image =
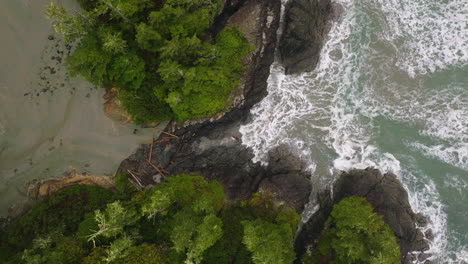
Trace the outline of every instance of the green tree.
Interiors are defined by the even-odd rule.
[[[113,59],[113,54],[102,49],[102,46],[99,39],[96,35],[89,35],[83,38],[82,38],[75,50],[66,60],[70,74],[72,77],[80,75],[93,84],[101,86],[106,86],[110,84],[110,81],[108,77],[108,69],[109,69]]]
[[[373,212],[372,206],[363,197],[350,197],[344,199],[334,206],[318,245],[317,249],[312,252],[312,259],[317,259],[324,256],[332,257],[332,263],[347,264],[357,263],[382,264],[393,264],[400,263],[400,251],[394,235],[388,226],[382,219],[382,217]]]
[[[248,250],[252,252],[253,257],[253,262],[256,264],[281,264],[292,263],[295,259],[295,253],[293,249],[293,244],[294,232],[288,224],[283,224],[273,223],[260,219],[255,219],[257,220],[243,222],[244,232],[243,242],[246,246]]]
[[[122,236],[111,243],[110,247],[105,251],[106,255],[105,259],[104,257],[105,262],[110,263],[119,258],[123,258],[123,257],[127,256],[128,251],[134,242],[133,240],[126,236]]]
[[[135,208],[129,207],[123,207],[120,201],[115,201],[115,202],[108,204],[104,211],[98,210],[95,211],[95,220],[97,224],[98,229],[93,232],[89,237],[88,240],[93,242],[95,245],[95,240],[100,236],[107,238],[116,237],[124,232],[124,228],[127,226],[133,225],[138,219]]]
[[[252,259],[253,251],[248,249],[243,241],[246,234],[245,224],[260,220],[268,224],[279,226],[279,229],[289,227],[291,231],[289,235],[281,236],[271,236],[264,239],[271,239],[268,243],[274,244],[283,243],[288,248],[292,246],[294,232],[297,228],[300,221],[300,216],[293,210],[289,210],[274,202],[273,197],[256,193],[248,200],[239,202],[224,208],[221,213],[221,217],[223,222],[223,237],[212,247],[204,254],[204,263],[209,264],[246,264],[257,263]],[[275,251],[270,248],[269,250]]]
[[[117,259],[112,263],[119,264],[164,264],[168,263],[166,258],[164,255],[164,250],[159,246],[151,244],[143,244],[138,246],[134,246],[128,249],[126,256]]]
[[[171,240],[174,246],[174,249],[178,252],[186,254],[186,258],[185,263],[190,264],[194,263],[197,264],[201,263],[203,257],[203,253],[220,239],[222,235],[222,220],[213,214],[203,215],[197,214],[190,210],[183,210],[174,216],[174,225],[171,235]]]
[[[95,17],[87,12],[77,13],[77,15],[71,15],[67,12],[63,6],[59,6],[52,2],[50,2],[45,11],[46,17],[52,20],[52,26],[56,32],[63,35],[65,42],[72,42],[82,37],[87,35],[89,28],[93,26],[95,22]]]
[[[24,250],[22,257],[22,261],[26,264],[78,264],[85,255],[85,251],[77,240],[73,238],[55,234],[53,237],[49,236],[41,237],[34,240],[31,248]]]
[[[127,42],[123,39],[122,38],[122,33],[120,32],[113,33],[109,32],[106,32],[103,37],[103,49],[114,54],[118,54],[123,53],[125,49],[127,46]]]
[[[201,263],[203,257],[203,253],[220,239],[222,235],[222,220],[215,215],[222,209],[224,202],[224,194],[221,185],[214,181],[208,182],[200,176],[181,174],[180,175],[169,177],[167,181],[156,186],[146,194],[141,206],[141,214],[150,218],[166,216],[166,221],[170,223],[169,232],[169,238],[173,245],[175,251],[185,256],[185,263]]]
[[[175,118],[179,121],[213,115],[226,110],[227,101],[232,90],[238,86],[241,72],[245,69],[241,59],[251,50],[239,30],[228,27],[215,36],[209,36],[208,30],[219,13],[223,4],[222,0],[169,0],[161,2],[150,0],[79,0],[84,11],[71,15],[62,7],[51,3],[46,10],[46,16],[50,18],[56,31],[64,35],[66,42],[79,40],[77,47],[67,59],[68,68],[71,76],[80,75],[93,84],[106,88],[114,87],[119,88],[119,99],[124,107],[132,116],[132,120],[137,123],[148,123]]]

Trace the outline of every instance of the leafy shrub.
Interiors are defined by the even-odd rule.
[[[293,247],[294,232],[288,224],[271,223],[262,219],[255,219],[257,220],[243,222],[244,232],[243,242],[251,253],[254,264],[283,264],[292,263],[295,259],[295,253]]]
[[[386,223],[384,223],[381,217],[374,212],[372,207],[363,197],[350,197],[344,199],[334,206],[323,233],[317,247],[312,253],[307,263],[315,263],[319,258],[327,259],[331,259],[331,263],[348,264],[358,263],[381,264],[395,264],[400,263],[400,251],[394,235]]]
[[[85,255],[86,251],[81,247],[81,243],[72,237],[66,237],[59,235],[53,235],[56,237],[45,236],[34,240],[32,248],[24,250],[22,257],[22,262],[26,264],[79,264],[81,260]]]
[[[35,238],[39,236],[59,231],[66,235],[74,234],[83,218],[84,220],[85,214],[104,207],[107,203],[114,200],[116,196],[113,192],[99,187],[91,186],[75,185],[58,191],[48,198],[40,202],[36,205],[27,213],[18,220],[10,225],[7,230],[8,244],[19,249],[25,248],[31,245],[31,241]]]
[[[46,10],[46,16],[51,19],[55,30],[64,35],[66,42],[81,41],[66,60],[71,76],[80,75],[93,84],[104,87],[117,87],[120,91],[119,98],[136,123],[150,123],[156,121],[172,119],[183,120],[209,116],[225,110],[226,105],[230,92],[238,86],[241,73],[244,68],[242,61],[251,49],[239,30],[228,26],[212,39],[206,33],[212,24],[222,5],[222,0],[191,1],[183,0],[168,0],[164,1],[142,0],[78,0],[84,10],[79,14],[70,15],[64,8],[51,3]]]
[[[117,173],[115,176],[114,183],[115,187],[119,193],[129,197],[137,191],[137,189],[128,179],[130,174],[126,173]]]
[[[264,255],[271,255],[277,257],[280,255],[284,258],[278,258],[278,261],[283,260],[287,263],[291,263],[295,259],[295,255],[291,253],[292,249],[294,232],[297,228],[300,221],[300,216],[293,210],[286,210],[281,206],[275,205],[271,196],[255,193],[250,200],[239,202],[223,209],[221,215],[223,222],[224,232],[222,238],[212,247],[205,252],[204,257],[204,263],[211,264],[233,263],[238,264],[261,263],[251,257],[260,254],[259,247],[251,246],[247,246],[246,240],[253,239],[269,245],[276,245],[281,244],[287,254],[283,255],[278,252],[274,247],[263,246]],[[245,233],[245,227],[258,220],[261,221],[267,226],[276,226],[274,228],[286,230],[290,229],[289,233],[285,232],[275,236],[266,237],[260,232],[255,232]]]
[[[164,253],[162,248],[156,245],[148,244],[143,244],[141,245],[132,247],[128,250],[128,254],[124,257],[116,259],[113,263],[118,264],[164,264],[168,263],[163,253]]]
[[[142,203],[141,210],[142,215],[147,216],[151,218],[157,216],[161,217],[166,217],[166,225],[169,224],[168,232],[170,241],[173,245],[173,249],[180,254],[185,256],[187,263],[201,263],[203,257],[203,253],[220,239],[223,233],[223,224],[221,219],[217,215],[224,205],[224,193],[220,184],[214,181],[208,182],[200,176],[181,174],[180,175],[169,177],[167,181],[156,186],[148,193]]]
[[[172,263],[215,264],[291,263],[295,257],[292,247],[294,232],[299,222],[299,214],[276,205],[271,197],[255,194],[250,200],[228,205],[224,202],[223,187],[217,181],[206,181],[202,176],[182,174],[166,178],[165,181],[151,188],[125,196],[109,192],[84,186],[73,186],[56,193],[54,197],[37,205],[30,212],[40,211],[46,222],[40,224],[33,221],[41,221],[28,214],[18,222],[34,222],[38,232],[29,237],[36,238],[32,244],[21,244],[28,249],[11,247],[4,263],[77,263],[90,264],[113,263]],[[121,174],[116,177],[117,189],[125,191],[128,187],[127,175]],[[16,233],[8,233],[7,239],[14,239],[10,236]],[[45,223],[50,223],[45,227],[41,226]],[[123,198],[117,201],[115,197]]]

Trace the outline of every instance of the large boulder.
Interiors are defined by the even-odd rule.
[[[352,170],[348,172],[344,172],[336,181],[332,187],[319,193],[317,199],[320,207],[303,226],[296,240],[296,250],[302,254],[307,246],[314,246],[334,205],[346,197],[355,196],[365,197],[369,203],[373,206],[375,212],[383,217],[383,219],[389,226],[394,233],[400,248],[402,263],[412,263],[413,258],[420,258],[421,261],[430,256],[423,252],[429,250],[429,245],[423,234],[416,225],[426,222],[421,215],[415,214],[412,210],[408,200],[408,195],[406,191],[394,174],[390,173],[382,175],[378,169],[368,168],[364,170]],[[413,250],[420,253],[412,254]]]
[[[281,38],[279,47],[282,63],[285,68],[286,74],[291,74],[312,71],[316,66],[319,60],[321,50],[327,31],[329,27],[328,23],[333,8],[330,0],[290,0],[286,6],[285,12],[283,33]]]

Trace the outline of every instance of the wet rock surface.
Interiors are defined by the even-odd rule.
[[[292,0],[287,3],[285,11],[284,26],[283,33],[281,38],[279,47],[282,63],[285,68],[287,74],[294,74],[313,70],[316,66],[319,60],[321,48],[325,40],[326,33],[329,29],[329,20],[333,18],[333,8],[330,0]]]
[[[137,177],[143,186],[149,186],[155,184],[161,176],[197,172],[209,180],[218,180],[225,188],[226,197],[232,202],[247,199],[255,192],[260,191],[271,194],[280,202],[285,202],[287,206],[301,212],[308,200],[311,187],[308,174],[302,171],[303,165],[298,161],[293,159],[287,149],[279,149],[271,154],[270,166],[264,167],[259,163],[252,163],[253,153],[242,144],[238,130],[241,124],[246,121],[251,107],[266,95],[267,79],[269,75],[269,68],[273,61],[276,41],[276,33],[279,25],[281,2],[277,0],[252,0],[248,1],[231,1],[225,7],[237,10],[228,17],[222,17],[226,24],[239,26],[249,42],[257,48],[247,59],[248,68],[245,72],[241,81],[241,94],[231,110],[216,120],[206,120],[201,123],[194,122],[190,125],[185,124],[177,126],[174,124],[168,128],[178,138],[164,133],[151,145],[141,145],[137,151],[121,163],[118,172],[130,172]]]
[[[320,207],[304,225],[297,238],[295,246],[297,250],[300,254],[304,252],[306,246],[315,244],[334,205],[344,198],[352,196],[358,196],[365,197],[369,203],[373,206],[376,213],[383,216],[383,220],[387,223],[395,235],[400,248],[402,259],[402,263],[409,263],[416,258],[422,258],[427,259],[430,255],[423,253],[430,248],[428,242],[417,226],[428,221],[424,216],[415,214],[412,210],[408,200],[408,194],[394,174],[389,173],[382,175],[378,169],[368,168],[364,170],[352,170],[341,175],[336,181],[331,188],[323,191],[319,193],[317,199]],[[409,254],[413,251],[423,252],[416,254]]]
[[[266,167],[252,162],[253,154],[251,150],[242,145],[237,130],[240,123],[237,122],[229,125],[225,123],[212,127],[208,125],[195,130],[191,128],[180,129],[174,132],[178,137],[162,136],[155,141],[168,140],[164,142],[151,145],[141,145],[137,151],[121,163],[118,172],[129,172],[138,177],[143,186],[150,186],[156,184],[162,173],[164,177],[181,173],[198,173],[202,175],[208,180],[217,180],[223,185],[227,199],[232,202],[248,199],[253,193],[258,191],[272,195],[279,202],[285,203],[289,207],[301,213],[308,200],[311,189],[309,174],[303,171],[303,166],[297,161],[294,166],[284,161],[293,159],[290,153],[285,149],[274,152],[270,155],[271,160],[276,161]],[[278,168],[280,163],[289,164]]]

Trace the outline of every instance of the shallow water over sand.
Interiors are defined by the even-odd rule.
[[[25,184],[32,179],[60,176],[72,167],[76,168],[79,172],[88,172],[94,174],[110,174],[114,172],[120,161],[132,153],[139,143],[150,142],[152,131],[128,124],[124,125],[107,119],[102,112],[103,90],[99,89],[79,78],[68,78],[63,60],[69,50],[56,38],[48,39],[53,32],[49,22],[43,15],[44,7],[50,0],[1,0],[0,5],[0,150],[0,215],[5,214],[10,206],[23,202],[26,198]],[[74,1],[66,0],[62,4],[72,6]]]

